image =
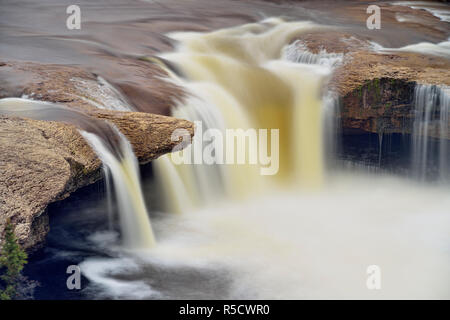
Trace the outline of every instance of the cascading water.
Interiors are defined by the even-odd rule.
[[[339,119],[340,111],[339,98],[338,94],[328,87],[322,97],[322,123],[323,133],[324,157],[327,162],[328,167],[332,167],[335,165],[336,155],[340,147],[340,123]],[[283,48],[283,59],[298,63],[318,65],[327,67],[332,70],[341,64],[344,58],[344,53],[329,53],[325,50],[321,50],[317,53],[311,53],[301,41],[297,40]]]
[[[77,89],[86,94],[77,96],[79,98],[100,109],[106,109],[120,111],[134,111],[133,106],[128,101],[126,97],[121,92],[105,79],[99,76],[98,76],[96,80],[89,80],[78,78],[74,78],[70,79],[74,84]]]
[[[322,87],[330,73],[330,67],[339,59],[339,55],[332,55],[320,61],[335,61],[331,63],[304,64],[297,61],[291,61],[283,55],[283,47],[301,33],[321,27],[308,22],[286,22],[279,19],[268,19],[258,23],[254,23],[210,33],[175,33],[168,36],[178,41],[177,52],[161,55],[163,59],[176,66],[181,73],[182,78],[170,72],[173,80],[193,96],[173,110],[173,115],[193,121],[201,121],[203,130],[213,128],[223,131],[227,129],[241,129],[246,130],[252,128],[279,129],[279,171],[274,179],[264,179],[259,175],[258,166],[244,165],[178,165],[174,166],[165,158],[155,161],[165,188],[180,188],[169,202],[181,204],[186,193],[193,203],[214,199],[219,195],[226,194],[232,197],[242,197],[262,188],[266,184],[293,182],[311,186],[320,184],[322,180],[324,156],[322,146],[322,124],[323,101],[320,94]],[[198,130],[194,137],[193,144],[182,152],[204,147],[201,142],[202,132]],[[168,180],[177,182],[177,186],[167,186]],[[179,175],[177,179],[166,179],[175,174]]]
[[[442,181],[449,178],[448,173],[450,158],[448,147],[449,129],[450,95],[450,88],[431,85],[417,84],[415,90],[414,95],[415,117],[413,126],[412,145],[412,169],[415,176],[420,179],[424,180],[430,175],[439,177]],[[432,160],[437,158],[437,162]]]
[[[309,51],[307,47],[300,41],[296,40],[291,44],[285,47],[283,51],[283,57],[287,60],[294,62],[308,64],[321,65],[325,66],[334,67],[338,65],[342,62],[344,55],[341,53],[329,53],[325,50],[321,50],[321,51],[317,53],[313,53]]]
[[[446,186],[433,186],[417,184],[394,177],[360,176],[353,171],[337,174],[315,189],[291,187],[297,182],[305,186],[319,186],[324,179],[328,129],[336,126],[332,115],[338,107],[336,96],[322,89],[335,63],[325,62],[327,58],[336,59],[335,55],[318,57],[299,52],[305,59],[288,58],[284,55],[296,35],[304,31],[319,28],[309,23],[287,23],[277,19],[269,19],[262,22],[208,33],[182,33],[170,35],[179,42],[176,51],[162,56],[172,80],[190,95],[173,110],[173,116],[198,121],[193,144],[183,151],[154,160],[156,175],[162,184],[154,189],[164,191],[171,212],[186,212],[182,215],[164,215],[154,223],[158,231],[158,246],[134,256],[111,253],[112,257],[89,257],[80,264],[84,274],[90,281],[94,297],[119,298],[220,298],[290,298],[435,298],[448,297],[448,194]],[[280,128],[280,172],[274,177],[262,177],[259,170],[266,165],[205,163],[200,161],[215,137],[207,129],[216,129],[221,133],[230,128]],[[367,266],[377,264],[383,269],[383,290],[367,290],[366,277]],[[175,164],[185,153],[194,164]],[[261,190],[267,191],[240,201],[230,201]],[[221,157],[220,148],[215,150],[216,159]],[[221,196],[228,200],[219,203]]]
[[[450,58],[450,38],[446,40],[448,41],[444,41],[437,43],[424,42],[413,44],[398,48],[385,48],[379,44],[374,42],[371,42],[373,50],[381,52],[410,52],[437,56],[448,59]]]
[[[101,160],[103,164],[112,178],[114,189],[114,193],[117,200],[120,223],[122,234],[122,239],[125,246],[133,249],[142,248],[149,248],[153,246],[155,242],[139,179],[139,169],[137,160],[133,153],[131,145],[125,137],[115,127],[111,127],[119,139],[117,150],[111,151],[100,137],[92,133],[84,131],[80,131],[83,136],[89,143]]]
[[[153,246],[154,238],[149,218],[143,197],[140,182],[138,164],[130,143],[114,126],[104,121],[92,118],[82,113],[51,103],[18,98],[0,99],[0,113],[5,114],[30,118],[38,120],[61,121],[73,124],[80,128],[80,132],[89,143],[104,164],[106,173],[107,183],[108,202],[111,203],[111,186],[108,179],[111,177],[115,196],[116,196],[123,240],[126,247],[131,248],[148,248]],[[108,211],[113,208],[109,205]]]

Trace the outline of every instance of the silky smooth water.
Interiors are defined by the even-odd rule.
[[[113,129],[119,138],[119,144],[115,147],[119,149],[119,157],[114,155],[100,138],[94,134],[83,131],[80,132],[88,142],[99,157],[111,177],[114,188],[114,193],[118,210],[123,244],[130,249],[136,249],[149,248],[155,245],[155,241],[146,206],[142,193],[140,181],[138,162],[127,139],[115,128]]]
[[[24,117],[40,120],[51,121],[60,121],[76,125],[82,134],[101,160],[107,173],[105,177],[112,180],[112,184],[108,183],[108,196],[107,209],[112,220],[114,216],[112,210],[113,193],[110,189],[114,189],[114,199],[117,203],[117,211],[119,215],[123,244],[130,249],[139,249],[152,247],[155,241],[145,203],[142,194],[138,163],[131,145],[124,135],[113,125],[105,121],[90,117],[85,114],[58,104],[21,98],[5,98],[0,100],[0,114]],[[114,100],[114,95],[109,98]]]
[[[375,175],[353,168],[350,173],[325,175],[324,129],[326,106],[336,104],[325,89],[326,79],[341,56],[323,52],[315,55],[305,52],[296,57],[285,53],[291,36],[318,27],[307,23],[288,23],[278,19],[269,19],[262,22],[209,33],[177,33],[170,36],[178,41],[177,51],[161,56],[176,66],[179,72],[170,78],[192,95],[173,111],[173,115],[192,120],[201,120],[206,128],[277,127],[284,131],[280,135],[290,143],[280,147],[280,175],[276,183],[268,182],[249,167],[194,166],[173,164],[168,155],[155,162],[155,172],[169,204],[154,225],[159,243],[153,250],[133,255],[114,249],[109,258],[93,258],[85,260],[81,265],[85,275],[91,282],[90,292],[102,297],[155,299],[174,298],[252,298],[283,299],[342,298],[448,298],[450,293],[448,285],[450,225],[448,185],[431,185],[392,176]],[[368,266],[377,265],[381,269],[382,285],[381,290],[368,290]]]
[[[35,61],[81,65],[115,80],[141,82],[110,57],[156,55],[177,66],[169,80],[183,87],[189,95],[172,113],[177,116],[193,120],[202,120],[206,127],[250,127],[283,128],[280,176],[267,183],[254,167],[176,166],[166,156],[153,164],[159,183],[143,192],[144,199],[162,191],[167,204],[163,212],[156,211],[152,201],[147,201],[158,245],[149,250],[134,252],[124,249],[116,232],[109,230],[105,201],[77,193],[60,205],[52,206],[53,218],[48,247],[26,267],[44,284],[40,298],[57,298],[69,293],[65,286],[66,267],[71,264],[81,265],[83,290],[70,293],[72,298],[131,298],[146,299],[179,298],[449,298],[449,207],[448,186],[413,182],[392,176],[378,176],[358,171],[355,165],[348,174],[329,175],[324,164],[328,157],[324,126],[329,100],[326,82],[340,56],[328,51],[313,55],[305,51],[296,60],[282,54],[287,45],[303,32],[345,29],[389,47],[403,47],[426,40],[431,43],[407,48],[447,57],[445,39],[442,34],[427,34],[418,26],[394,23],[385,16],[382,30],[368,31],[363,20],[354,19],[355,7],[365,14],[366,4],[339,2],[299,2],[298,6],[255,1],[166,1],[162,2],[110,1],[107,8],[93,1],[84,1],[91,23],[78,37],[61,27],[65,21],[53,21],[66,4],[47,0],[46,9],[39,13],[26,1],[18,8],[6,2],[2,17],[6,27],[0,50],[3,56]],[[370,264],[381,268],[381,290],[368,290],[366,283]],[[30,31],[30,17],[46,22]],[[291,15],[287,20],[266,17],[284,15]],[[192,30],[196,32],[171,33],[176,30]],[[446,31],[435,21],[431,26]],[[176,44],[175,50],[168,43]]]
[[[413,148],[411,157],[413,166],[413,173],[420,179],[424,180],[429,176],[428,172],[431,170],[435,178],[445,181],[449,179],[448,173],[450,165],[450,156],[448,148],[448,141],[445,139],[439,139],[439,137],[447,137],[449,130],[450,96],[450,88],[431,85],[427,85],[417,84],[415,90],[414,95],[415,117],[413,128],[412,143]]]
[[[173,216],[163,215],[153,221],[159,244],[147,253],[132,255],[112,249],[108,258],[89,258],[80,265],[83,273],[91,282],[87,291],[97,297],[157,299],[164,298],[247,298],[288,299],[335,298],[449,298],[449,245],[450,225],[448,188],[419,185],[399,178],[353,174],[336,177],[321,191],[294,190],[287,192],[265,194],[243,202],[228,202]],[[367,267],[371,265],[377,265],[381,268],[382,290],[368,290],[366,283],[368,276]]]
[[[201,204],[216,199],[219,194],[227,199],[242,198],[257,193],[274,183],[291,183],[315,186],[322,184],[324,176],[323,123],[324,110],[328,104],[324,100],[320,91],[331,72],[332,63],[326,64],[298,61],[286,55],[284,49],[294,37],[308,31],[326,29],[310,22],[287,22],[277,18],[271,18],[259,22],[206,33],[175,33],[168,35],[178,42],[176,52],[162,54],[163,61],[168,61],[180,71],[181,77],[167,69],[173,81],[184,88],[191,96],[187,101],[183,101],[172,111],[172,115],[193,121],[201,121],[206,130],[211,128],[223,131],[227,129],[279,129],[278,151],[279,168],[271,178],[261,176],[260,166],[251,165],[248,160],[244,165],[176,165],[172,168],[169,159],[174,155],[167,155],[155,161],[158,175],[163,186],[173,197],[168,199],[168,203],[177,204],[178,212],[184,202],[187,208],[194,203]],[[197,129],[192,145],[180,153],[188,152],[201,144],[202,132]],[[248,148],[247,160],[255,150]],[[180,197],[189,199],[186,204]]]

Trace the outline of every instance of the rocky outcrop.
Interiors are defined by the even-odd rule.
[[[343,129],[354,133],[361,132],[384,133],[400,132],[403,133],[411,133],[412,129],[413,117],[412,107],[414,92],[415,82],[411,82],[389,78],[376,78],[367,81],[342,98],[341,120]]]
[[[0,235],[8,218],[16,225],[15,231],[21,244],[26,248],[34,248],[43,242],[48,231],[48,217],[45,209],[51,203],[66,198],[72,192],[101,178],[101,162],[80,134],[77,127],[69,123],[28,119],[2,115],[0,111]],[[140,162],[146,163],[172,150],[178,141],[171,141],[171,134],[176,129],[185,129],[193,136],[193,124],[189,121],[148,113],[108,110],[108,102],[117,104],[116,107],[127,103],[126,98],[113,96],[121,92],[108,91],[101,87],[96,76],[74,67],[51,65],[47,66],[28,63],[24,64],[4,63],[0,85],[0,94],[4,97],[28,95],[36,99],[54,102],[79,111],[98,121],[110,121],[129,139]],[[82,86],[77,86],[79,80],[90,85],[89,90]]]
[[[33,99],[63,104],[82,111],[93,109],[118,107],[119,103],[131,105],[135,111],[146,112],[165,115],[169,115],[171,106],[185,95],[182,89],[167,81],[162,78],[167,76],[163,70],[152,63],[144,61],[128,59],[116,59],[114,62],[125,74],[127,70],[130,78],[117,80],[115,72],[109,72],[114,80],[113,86],[120,90],[113,90],[105,80],[98,76],[81,68],[73,66],[50,64],[41,64],[29,62],[9,61],[0,62],[0,98],[13,96],[18,97],[24,95]],[[112,105],[113,100],[117,100]]]
[[[44,212],[49,203],[65,198],[71,192],[82,186],[93,182],[100,178],[100,162],[78,132],[75,127],[58,123],[12,118],[0,117],[0,231],[2,233],[7,217],[16,225],[16,233],[22,245],[28,248],[43,241],[48,230],[48,219]]]
[[[324,49],[329,53],[344,53],[343,62],[336,68],[330,81],[330,86],[339,94],[340,98],[342,127],[346,132],[359,133],[369,132],[374,133],[411,133],[414,117],[414,89],[417,83],[441,85],[450,85],[450,60],[441,57],[416,53],[404,52],[377,52],[365,38],[342,32],[328,32],[324,33],[310,33],[296,39],[303,50],[305,45],[310,52],[317,53]],[[430,133],[432,136],[435,132],[430,126]]]
[[[358,130],[376,133],[411,133],[414,119],[414,89],[417,83],[444,85],[450,85],[450,61],[442,58],[411,53],[379,54],[358,52],[351,54],[349,61],[337,70],[335,76],[335,83],[338,83],[337,89],[342,99],[341,119],[343,128],[352,131]],[[435,131],[430,131],[431,136]]]

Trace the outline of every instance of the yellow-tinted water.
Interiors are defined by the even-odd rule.
[[[301,33],[323,27],[307,22],[288,22],[272,18],[263,21],[208,33],[175,33],[169,36],[179,42],[175,52],[162,55],[164,59],[171,62],[181,73],[180,77],[170,73],[174,81],[193,95],[172,111],[174,116],[201,122],[202,129],[244,129],[268,129],[267,150],[273,161],[276,156],[279,163],[270,175],[262,175],[260,169],[266,165],[248,163],[251,156],[258,157],[258,150],[250,148],[247,139],[246,160],[244,164],[220,164],[214,166],[224,177],[221,181],[207,173],[213,170],[205,165],[183,164],[169,169],[170,162],[162,158],[157,165],[162,183],[168,188],[179,188],[168,192],[173,195],[167,202],[176,204],[172,210],[180,211],[183,194],[188,196],[191,203],[198,203],[199,199],[210,198],[214,190],[232,197],[242,198],[274,184],[282,185],[296,184],[313,188],[321,184],[324,172],[322,142],[322,104],[321,93],[323,84],[330,72],[328,68],[295,63],[282,59],[282,49]],[[202,131],[197,130],[192,146],[186,152],[202,145],[201,138]],[[271,129],[279,130],[277,140]],[[214,188],[212,184],[221,184],[223,188]],[[176,180],[176,184],[166,180]],[[234,151],[239,152],[235,144]]]

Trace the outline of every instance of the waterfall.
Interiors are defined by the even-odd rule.
[[[322,123],[323,133],[324,157],[327,162],[328,167],[334,167],[337,153],[339,150],[341,142],[340,139],[340,130],[341,128],[339,119],[340,111],[339,97],[338,94],[329,88],[326,89],[322,97]],[[299,40],[297,40],[283,48],[283,59],[298,63],[308,64],[324,66],[332,70],[341,64],[344,58],[344,53],[329,53],[323,49],[317,53],[313,53],[309,51],[306,45]]]
[[[340,150],[342,141],[341,138],[341,126],[340,117],[341,107],[338,94],[330,90],[323,96],[323,110],[322,114],[324,147],[325,159],[327,160],[327,164],[330,169],[336,166],[337,159],[337,155]]]
[[[154,238],[149,218],[143,196],[140,182],[138,162],[133,152],[131,144],[119,130],[111,124],[102,120],[92,118],[80,112],[52,103],[16,98],[0,99],[0,113],[40,120],[67,122],[77,126],[84,137],[99,157],[104,166],[107,190],[107,196],[109,215],[112,215],[112,188],[116,198],[123,241],[124,245],[130,248],[150,248],[154,243]]]
[[[299,63],[312,64],[326,66],[330,67],[334,67],[338,65],[342,62],[344,55],[343,53],[329,53],[323,49],[317,53],[313,53],[309,51],[305,44],[303,44],[300,40],[296,40],[291,44],[287,46],[283,49],[283,54],[284,58],[290,61]]]
[[[450,91],[450,87],[441,87],[433,85],[429,85],[417,84],[414,93],[415,119],[413,124],[412,147],[412,169],[415,176],[420,179],[423,180],[430,176],[437,176],[444,181],[449,178],[448,171],[450,161],[448,145],[449,133]],[[432,160],[437,158],[437,162]]]
[[[117,202],[123,242],[127,247],[134,248],[150,248],[155,242],[140,183],[138,162],[127,139],[114,127],[111,127],[116,133],[119,140],[118,144],[115,146],[116,150],[111,150],[107,144],[97,135],[84,131],[80,131],[83,136],[88,142],[99,157],[112,179],[115,197]]]
[[[167,200],[173,207],[180,208],[180,202],[189,205],[202,205],[209,202],[213,203],[222,198],[243,198],[279,184],[297,184],[305,186],[317,186],[321,184],[324,172],[323,127],[324,99],[320,93],[329,76],[332,63],[305,64],[286,59],[283,48],[295,39],[296,35],[321,27],[308,22],[288,22],[272,18],[263,21],[207,33],[189,32],[172,33],[168,36],[178,42],[175,52],[161,55],[171,79],[189,93],[189,98],[181,102],[171,111],[174,116],[198,122],[192,145],[181,152],[206,149],[209,139],[204,132],[215,128],[223,134],[230,129],[241,129],[245,131],[257,129],[279,130],[279,170],[274,176],[264,176],[260,174],[261,163],[255,165],[248,162],[244,164],[174,164],[171,160],[176,154],[167,155],[154,162],[164,190],[170,189],[174,197]],[[246,156],[251,157],[257,150],[248,148]],[[338,55],[331,54],[330,59],[339,60]],[[327,104],[332,110],[336,104],[332,102]],[[269,143],[264,148],[270,149],[273,144]],[[177,72],[170,72],[174,66]]]
[[[183,152],[191,152],[192,164],[186,164],[174,165],[171,159],[172,155],[166,155],[152,162],[156,168],[156,175],[164,191],[165,201],[170,212],[181,212],[188,208],[204,205],[218,200],[223,196],[229,196],[233,193],[229,181],[234,169],[218,164],[205,165],[196,163],[195,158],[198,154],[197,150],[202,151],[208,142],[203,140],[203,133],[210,129],[218,129],[225,132],[225,122],[224,117],[214,102],[214,98],[227,100],[226,92],[221,92],[219,87],[205,83],[186,84],[182,84],[192,95],[176,108],[172,109],[172,115],[178,118],[188,119],[202,125],[196,126],[193,142]],[[236,117],[233,121],[244,123],[245,115],[237,115],[238,109],[233,107],[230,101],[229,107],[236,112],[230,111],[232,121],[233,113]]]

